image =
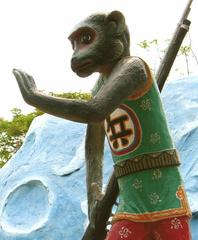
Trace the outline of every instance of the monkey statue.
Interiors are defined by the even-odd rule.
[[[15,69],[13,71],[24,99],[27,103],[47,113],[70,120],[87,124],[86,143],[87,185],[89,209],[89,216],[96,196],[92,191],[92,184],[97,183],[97,192],[101,193],[102,179],[102,164],[104,141],[105,134],[111,149],[115,172],[119,187],[119,203],[116,213],[112,219],[112,226],[105,240],[137,239],[142,240],[158,239],[190,240],[189,221],[191,214],[181,177],[178,168],[180,162],[167,125],[157,85],[146,62],[140,58],[130,55],[130,41],[129,32],[123,14],[117,10],[109,13],[93,14],[77,25],[69,37],[74,51],[71,61],[71,69],[80,77],[86,77],[95,72],[99,72],[99,77],[92,91],[93,98],[88,101],[63,99],[46,95],[37,89],[33,77],[22,71]]]

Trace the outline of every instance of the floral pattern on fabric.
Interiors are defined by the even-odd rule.
[[[123,226],[119,232],[119,234],[121,238],[121,239],[126,238],[130,237],[128,236],[131,235],[132,232],[126,227]]]
[[[189,218],[185,216],[181,217],[177,217],[151,222],[143,223],[124,220],[119,221],[114,223],[107,236],[106,240],[161,240],[191,240],[191,237],[189,223]]]
[[[119,205],[116,213],[113,218],[113,221],[124,220],[124,219],[134,221],[146,222],[165,219],[173,217],[186,216],[191,216],[191,213],[186,195],[179,172],[177,167],[168,167],[170,168],[153,169],[145,171],[139,172],[119,178],[118,177],[118,182],[120,191],[119,196]]]

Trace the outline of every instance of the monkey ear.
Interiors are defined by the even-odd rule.
[[[107,16],[107,20],[110,22],[114,22],[115,25],[116,23],[117,33],[122,33],[125,29],[125,18],[123,14],[119,11],[115,11],[117,10],[113,11]]]

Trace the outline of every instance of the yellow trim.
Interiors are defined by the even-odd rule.
[[[131,213],[133,214],[125,213],[119,213],[114,216],[112,220],[112,222],[118,221],[121,220],[127,220],[137,222],[150,222],[154,221],[161,220],[172,217],[189,216],[190,218],[191,214],[191,213],[184,188],[180,185],[178,188],[178,190],[176,193],[176,197],[180,200],[181,206],[180,208],[171,209],[159,211],[156,211],[148,213],[141,214],[137,214]]]

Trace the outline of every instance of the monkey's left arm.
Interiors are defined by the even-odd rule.
[[[118,64],[119,66],[114,68],[113,73],[109,77],[106,82],[96,96],[96,97],[89,101],[76,100],[72,100],[49,96],[44,94],[37,89],[33,77],[19,70],[14,69],[13,72],[17,80],[23,97],[26,102],[31,105],[39,109],[44,112],[63,118],[74,121],[85,123],[97,123],[102,121],[120,104],[123,99],[132,94],[136,91],[144,87],[146,83],[146,72],[143,64],[141,60],[137,58],[131,58],[122,64]]]
[[[95,200],[99,198],[102,192],[103,167],[103,163],[104,141],[104,136],[105,136],[104,132],[103,123],[99,123],[95,124],[96,123],[92,124],[88,124],[86,135],[85,155],[86,157],[86,174],[87,189],[88,209],[89,218],[90,216],[91,210],[95,201]],[[93,184],[97,185],[97,189],[94,188]]]

